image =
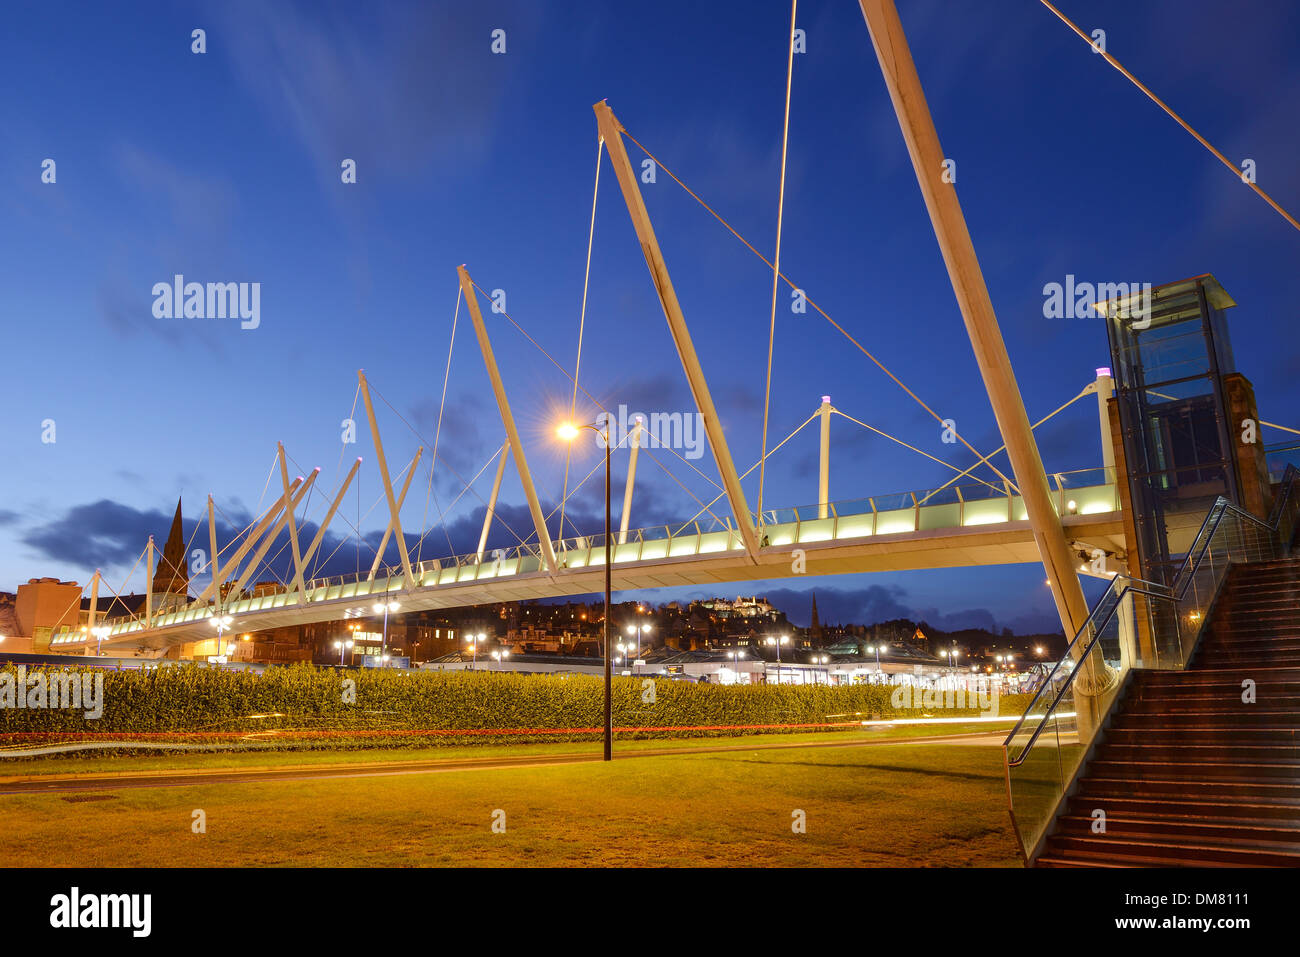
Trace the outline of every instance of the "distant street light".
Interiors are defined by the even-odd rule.
[[[880,651],[888,649],[888,644],[883,643],[879,643],[873,646],[868,646],[868,651],[874,651],[876,659],[877,669],[877,675],[883,674],[880,660]]]
[[[628,626],[627,631],[629,635],[635,634],[636,638],[635,655],[638,661],[640,657],[641,632],[649,632],[653,629],[651,625],[638,623],[636,626]],[[639,606],[638,611],[641,610]]]
[[[96,653],[97,657],[102,656],[102,640],[111,633],[111,629],[107,626],[100,625],[92,628],[92,632],[97,640],[97,649]]]
[[[738,662],[745,657],[745,651],[741,650],[727,651],[727,656],[732,660],[733,664],[734,683],[739,683],[739,675]]]
[[[228,615],[224,616],[214,616],[209,619],[210,624],[217,630],[217,653],[214,657],[223,657],[223,649],[222,636],[225,630],[229,629],[233,622],[233,617]]]
[[[482,633],[475,635],[469,635],[466,639],[471,646],[473,654],[472,666],[472,670],[476,670],[477,652],[478,645],[486,640],[486,636]]]
[[[341,640],[335,640],[334,646],[339,649],[340,659],[340,666],[344,666],[344,649],[353,647],[354,643],[353,639]]]
[[[782,635],[780,636],[768,636],[766,639],[766,644],[775,646],[777,651],[778,667],[777,677],[780,684],[782,679],[781,656],[781,646],[789,643],[790,639],[788,635]]]
[[[398,602],[394,601],[388,601],[386,602],[378,602],[373,605],[373,611],[377,614],[383,613],[383,630],[381,640],[381,662],[387,660],[387,642],[388,616],[390,611],[395,612],[400,606]]]

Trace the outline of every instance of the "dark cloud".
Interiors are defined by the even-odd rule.
[[[150,534],[165,539],[172,515],[157,510],[145,511],[105,499],[96,502],[72,507],[60,518],[31,528],[19,539],[44,557],[87,568],[100,567],[107,568],[131,563],[144,547]]]

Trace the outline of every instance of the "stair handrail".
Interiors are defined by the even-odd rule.
[[[1183,598],[1225,514],[1230,512],[1271,532],[1277,532],[1300,473],[1295,465],[1288,464],[1268,519],[1264,520],[1240,508],[1223,496],[1218,497],[1209,510],[1171,587],[1128,576],[1116,575],[1068,646],[1065,653],[1048,674],[1004,742],[1008,767],[1017,767],[1023,763],[1064,694],[1071,687],[1080,666],[1085,661],[1129,591],[1177,603]],[[1043,712],[1029,740],[1014,760],[1009,753],[1014,737],[1020,732],[1039,698],[1052,684],[1051,679],[1067,659],[1073,664],[1050,704]],[[1090,630],[1094,617],[1104,606],[1122,578],[1127,582],[1119,591],[1103,619]],[[1084,640],[1088,643],[1077,656],[1071,654],[1079,642]]]
[[[1089,617],[1046,678],[1003,743],[1009,767],[1017,767],[1023,763],[1064,694],[1072,685],[1078,670],[1122,604],[1125,595],[1131,592],[1163,600],[1177,600],[1166,586],[1127,576],[1117,575],[1095,606]],[[1017,757],[1011,758],[1010,751],[1013,740],[1023,727],[1039,697],[1052,686],[1052,678],[1066,661],[1070,666],[1070,671],[1059,685],[1059,689],[1048,707],[1043,710],[1037,726]],[[1100,621],[1089,631],[1094,616],[1104,607],[1107,598],[1115,589],[1122,578],[1125,583]],[[1076,658],[1071,653],[1076,646],[1086,635],[1087,645]]]

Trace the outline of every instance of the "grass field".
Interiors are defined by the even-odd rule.
[[[7,866],[689,866],[1014,866],[1019,863],[1007,816],[1000,747],[902,742],[875,746],[749,750],[637,758],[615,762],[302,781],[216,784],[77,794],[0,796],[0,857]],[[207,833],[191,833],[192,811],[206,812]],[[806,814],[806,834],[791,830],[796,810]],[[493,833],[494,811],[504,812],[505,833]]]
[[[236,750],[159,752],[110,755],[95,750],[31,758],[8,758],[0,750],[0,779],[53,774],[96,774],[143,773],[198,769],[295,766],[530,755],[590,754],[602,748],[598,735],[587,741],[517,741],[507,744],[458,744],[434,743],[422,748],[283,749],[255,748]],[[615,737],[615,751],[620,753],[659,749],[740,745],[750,742],[763,744],[792,743],[852,742],[974,733],[1004,734],[1014,722],[1014,716],[1004,722],[971,724],[923,723],[821,732],[775,733],[734,737],[664,738],[630,738],[620,734]]]

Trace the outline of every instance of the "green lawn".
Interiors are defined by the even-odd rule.
[[[502,866],[1014,866],[1019,863],[1006,809],[1000,747],[922,743],[863,747],[750,750],[541,767],[476,770],[316,781],[231,784],[63,795],[0,796],[0,859],[8,866]],[[198,807],[207,813],[207,834],[191,834],[191,812]],[[795,809],[806,813],[807,834],[794,834],[791,826]],[[493,811],[505,811],[506,833],[492,833]],[[645,746],[681,745],[677,742],[644,742]]]
[[[239,751],[164,751],[115,756],[95,750],[32,758],[5,757],[0,751],[0,780],[50,774],[94,775],[256,767],[310,766],[509,756],[599,753],[602,743],[595,735],[590,741],[519,741],[508,744],[432,744],[424,747],[402,748],[273,749],[262,748]],[[620,734],[615,737],[615,753],[664,749],[814,742],[854,742],[978,733],[1004,735],[1015,721],[1014,715],[999,723],[957,724],[939,723],[857,728],[840,731],[685,738],[636,738]]]

